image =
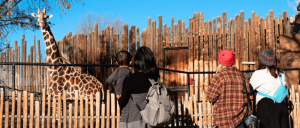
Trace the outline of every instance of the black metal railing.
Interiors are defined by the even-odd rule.
[[[26,65],[43,66],[72,66],[76,67],[79,66],[96,67],[118,67],[118,65],[106,64],[61,64],[43,63],[30,63],[12,62],[0,62],[0,65],[11,65],[12,71],[11,73],[12,77],[12,86],[11,88],[14,92],[15,90],[15,66],[18,65]],[[207,72],[193,72],[183,71],[168,69],[162,68],[158,68],[159,70],[163,70],[163,81],[165,84],[165,71],[175,72],[179,73],[183,73],[187,75],[187,86],[188,96],[190,93],[189,87],[190,85],[190,75],[193,74],[213,74],[217,73],[215,71]],[[300,74],[300,68],[291,68],[287,69],[282,69],[285,71],[291,71],[298,70],[299,74]],[[248,70],[250,69],[241,72],[248,73],[250,73],[256,71],[254,70]],[[299,86],[300,84],[300,75],[299,76]],[[0,88],[5,88],[4,86],[0,86]]]

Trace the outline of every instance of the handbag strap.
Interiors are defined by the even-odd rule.
[[[248,92],[247,93],[247,89],[244,76],[243,74],[243,84],[246,92],[247,102],[248,109],[248,113],[251,113],[252,114],[251,106]]]
[[[141,109],[136,103],[133,99],[132,95],[130,98],[131,98],[134,104],[135,104],[139,111],[141,111]]]

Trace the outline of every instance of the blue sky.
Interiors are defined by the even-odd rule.
[[[270,10],[274,10],[274,17],[278,16],[278,14],[283,12],[283,9],[287,11],[288,16],[294,15],[297,12],[290,7],[287,0],[147,0],[149,1],[143,0],[81,0],[85,3],[84,7],[80,4],[73,4],[70,9],[66,11],[66,15],[62,14],[62,18],[58,12],[47,13],[49,14],[53,14],[52,18],[47,20],[56,25],[51,27],[52,32],[57,42],[70,32],[74,35],[81,16],[84,17],[88,13],[94,12],[94,14],[101,13],[99,14],[110,13],[114,17],[121,16],[128,25],[128,28],[133,25],[141,29],[140,31],[147,27],[148,21],[148,17],[151,17],[151,20],[157,20],[156,24],[158,27],[158,16],[162,14],[163,22],[170,26],[171,22],[171,16],[174,16],[175,23],[177,23],[179,19],[186,22],[186,27],[188,22],[188,18],[194,16],[194,12],[204,12],[204,21],[212,20],[213,17],[222,16],[223,11],[227,11],[227,20],[234,18],[236,14],[240,14],[241,9],[245,11],[245,20],[252,16],[252,10],[261,17],[266,17]],[[33,45],[34,35],[36,36],[36,40],[41,40],[41,51],[44,59],[45,55],[45,46],[43,40],[42,34],[40,30],[34,31],[19,31],[8,36],[8,38],[13,48],[13,42],[15,39],[20,47],[21,43],[21,34],[25,34],[25,39],[27,42],[27,53],[29,50],[31,45]],[[294,0],[290,0],[290,2],[294,2]]]

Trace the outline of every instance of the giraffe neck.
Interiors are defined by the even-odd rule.
[[[52,33],[48,24],[44,24],[46,25],[42,28],[42,32],[45,44],[46,54],[46,62],[51,63],[57,63],[61,62],[59,60],[61,56],[58,49],[56,42]]]

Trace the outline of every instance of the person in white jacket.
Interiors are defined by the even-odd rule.
[[[259,63],[258,70],[254,72],[252,76],[251,75],[250,84],[252,85],[253,89],[261,93],[271,96],[274,94],[281,84],[285,85],[286,83],[285,78],[285,74],[280,68],[276,67],[275,60],[276,62],[275,56],[272,52],[268,50],[264,50],[258,55]],[[257,112],[257,117],[261,120],[261,124],[260,128],[285,128],[289,127],[289,119],[288,109],[287,105],[283,102],[281,103],[277,103],[271,99],[261,95],[258,92],[256,96]],[[283,80],[280,80],[280,76],[281,78]]]

